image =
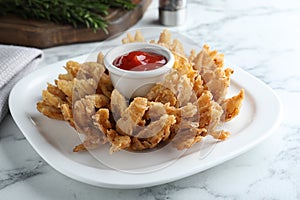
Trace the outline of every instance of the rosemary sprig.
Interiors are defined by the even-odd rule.
[[[109,8],[133,9],[135,6],[131,0],[0,0],[0,15],[4,15],[10,13],[20,16],[24,18],[39,19],[44,19],[58,23],[65,24],[70,24],[76,27],[84,24],[87,28],[91,28],[95,31],[101,29],[107,33],[108,22],[103,18],[108,15]]]

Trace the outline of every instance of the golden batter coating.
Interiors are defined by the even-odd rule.
[[[108,72],[103,65],[103,55],[100,51],[96,62],[87,62],[82,64],[72,61],[66,63],[66,74],[60,74],[53,84],[49,83],[47,89],[42,91],[42,99],[37,104],[38,111],[50,118],[66,121],[84,136],[84,142],[74,147],[73,151],[78,152],[96,148],[107,142],[111,145],[110,153],[122,150],[139,151],[156,147],[161,144],[163,145],[171,142],[173,147],[179,150],[186,149],[201,141],[205,136],[210,135],[218,140],[224,140],[229,137],[230,132],[218,129],[221,124],[231,120],[239,114],[245,94],[243,89],[235,96],[227,98],[227,92],[230,85],[230,77],[234,71],[229,68],[224,69],[224,55],[210,49],[208,45],[204,45],[199,54],[193,49],[188,57],[181,42],[176,39],[172,40],[172,34],[165,29],[157,40],[148,41],[169,48],[175,56],[175,62],[173,68],[162,81],[153,86],[145,97],[137,97],[133,99],[127,99],[114,89]],[[123,43],[136,42],[146,42],[140,31],[134,35],[128,34],[122,41]]]

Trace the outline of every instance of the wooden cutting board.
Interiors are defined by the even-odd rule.
[[[61,25],[43,20],[33,20],[23,19],[16,16],[9,15],[0,17],[0,43],[44,48],[66,44],[85,42],[100,41],[120,32],[127,30],[141,19],[144,13],[151,2],[151,0],[136,0],[133,2],[137,2],[137,6],[133,10],[129,11],[116,9],[110,11],[109,15],[106,18],[109,23],[108,29],[109,33],[107,34],[100,30],[94,32],[93,30],[84,27],[80,28],[75,28],[70,25]]]

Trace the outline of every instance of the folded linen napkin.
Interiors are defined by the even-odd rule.
[[[24,47],[8,45],[0,45],[0,123],[4,117],[7,113],[8,109],[8,97],[11,90],[15,83],[23,77],[29,73],[34,70],[38,63],[43,57],[43,53],[41,50],[33,48]]]

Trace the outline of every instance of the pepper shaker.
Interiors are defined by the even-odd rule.
[[[161,24],[169,26],[175,26],[183,24],[185,20],[186,16],[186,10],[187,0],[159,0],[159,20]]]

